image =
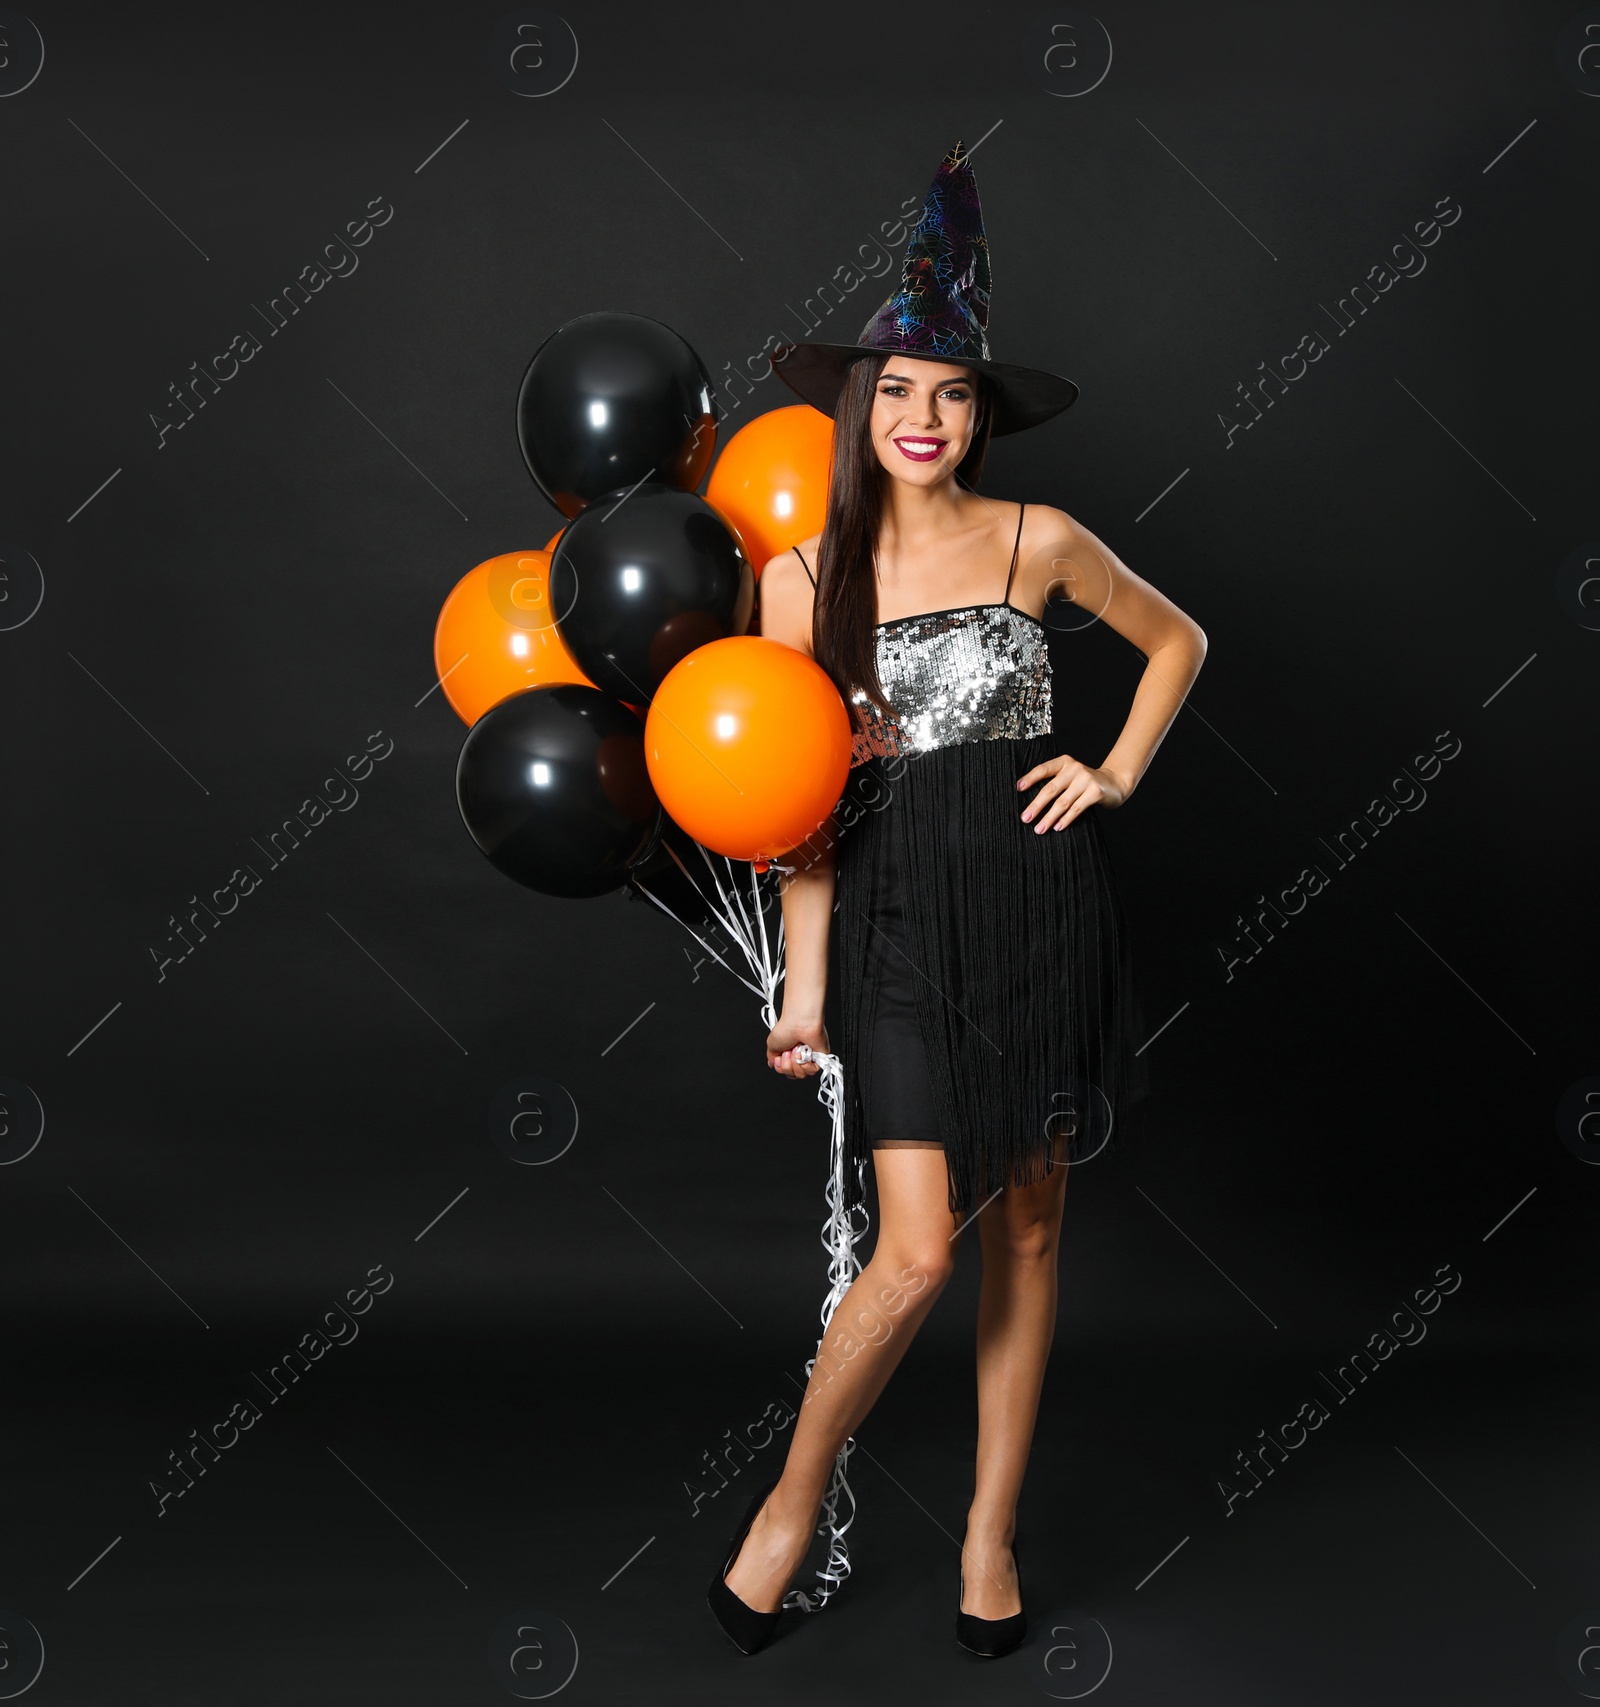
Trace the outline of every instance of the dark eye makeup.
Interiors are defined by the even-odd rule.
[[[973,399],[970,389],[964,382],[956,382],[951,385],[941,388],[939,394],[943,398],[957,402],[969,402]],[[901,396],[906,394],[906,387],[893,381],[881,384],[878,394],[884,396]]]

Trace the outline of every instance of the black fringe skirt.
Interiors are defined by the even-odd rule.
[[[946,1151],[951,1211],[969,1215],[1005,1186],[1044,1179],[1062,1137],[1069,1164],[1101,1155],[1126,1125],[1130,1107],[1147,1089],[1125,923],[1095,807],[1064,830],[1039,834],[1019,816],[1031,795],[1017,792],[1016,779],[1058,750],[1053,736],[966,742],[912,757],[872,759],[853,771],[839,814],[836,987],[846,1094],[847,1177],[853,1188],[874,1141],[934,1140]]]

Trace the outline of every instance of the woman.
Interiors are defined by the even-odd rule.
[[[757,1495],[709,1592],[713,1612],[745,1653],[765,1645],[808,1549],[836,1454],[873,1405],[951,1274],[960,1233],[976,1218],[983,1259],[977,1350],[979,1425],[975,1483],[962,1550],[957,1639],[978,1654],[1008,1653],[1026,1633],[1012,1537],[1056,1312],[1057,1248],[1068,1163],[1097,1152],[1129,1095],[1132,1045],[1126,942],[1095,809],[1120,806],[1134,790],[1197,674],[1207,645],[1199,627],[1062,510],[986,499],[975,492],[990,435],[1037,424],[1069,405],[1077,389],[1059,377],[991,361],[987,347],[988,255],[970,166],[958,143],[939,170],[897,290],[852,346],[801,344],[779,354],[778,371],[804,398],[836,417],[833,477],[825,531],[764,568],[761,632],[816,657],[845,692],[857,725],[855,769],[837,837],[795,862],[782,893],[788,964],[782,1013],[766,1044],[769,1066],[789,1078],[815,1074],[805,1051],[824,1052],[829,930],[838,898],[841,1028],[851,1157],[871,1159],[879,1204],[877,1243],[820,1345],[780,1480]],[[1043,608],[1063,596],[1131,641],[1148,659],[1122,734],[1098,767],[1055,748]]]

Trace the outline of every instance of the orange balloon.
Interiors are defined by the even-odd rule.
[[[565,527],[557,529],[547,542],[544,548],[544,552],[553,552],[556,545],[565,529]]]
[[[705,497],[734,531],[757,574],[775,556],[823,530],[831,470],[834,422],[806,404],[778,408],[751,421],[729,440],[713,470]]]
[[[592,685],[572,658],[555,625],[548,590],[549,552],[533,551],[496,556],[475,567],[453,589],[440,612],[434,639],[434,667],[453,710],[470,726],[492,706],[522,689],[561,683]]]
[[[805,654],[775,640],[747,636],[718,639],[693,651],[672,669],[655,695],[647,717],[645,747],[651,780],[669,816],[690,835],[712,851],[761,864],[798,846],[826,820],[841,796],[851,764],[851,721],[840,695],[828,675]]]

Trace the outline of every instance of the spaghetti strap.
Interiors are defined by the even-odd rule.
[[[798,547],[794,547],[794,552],[801,562],[804,569],[813,587],[814,592],[816,589],[816,583],[808,564]]]
[[[1012,585],[1017,565],[1023,521],[1026,505],[1022,504],[1019,508],[1018,528],[1011,561],[1005,593],[1004,602],[1009,605]]]

